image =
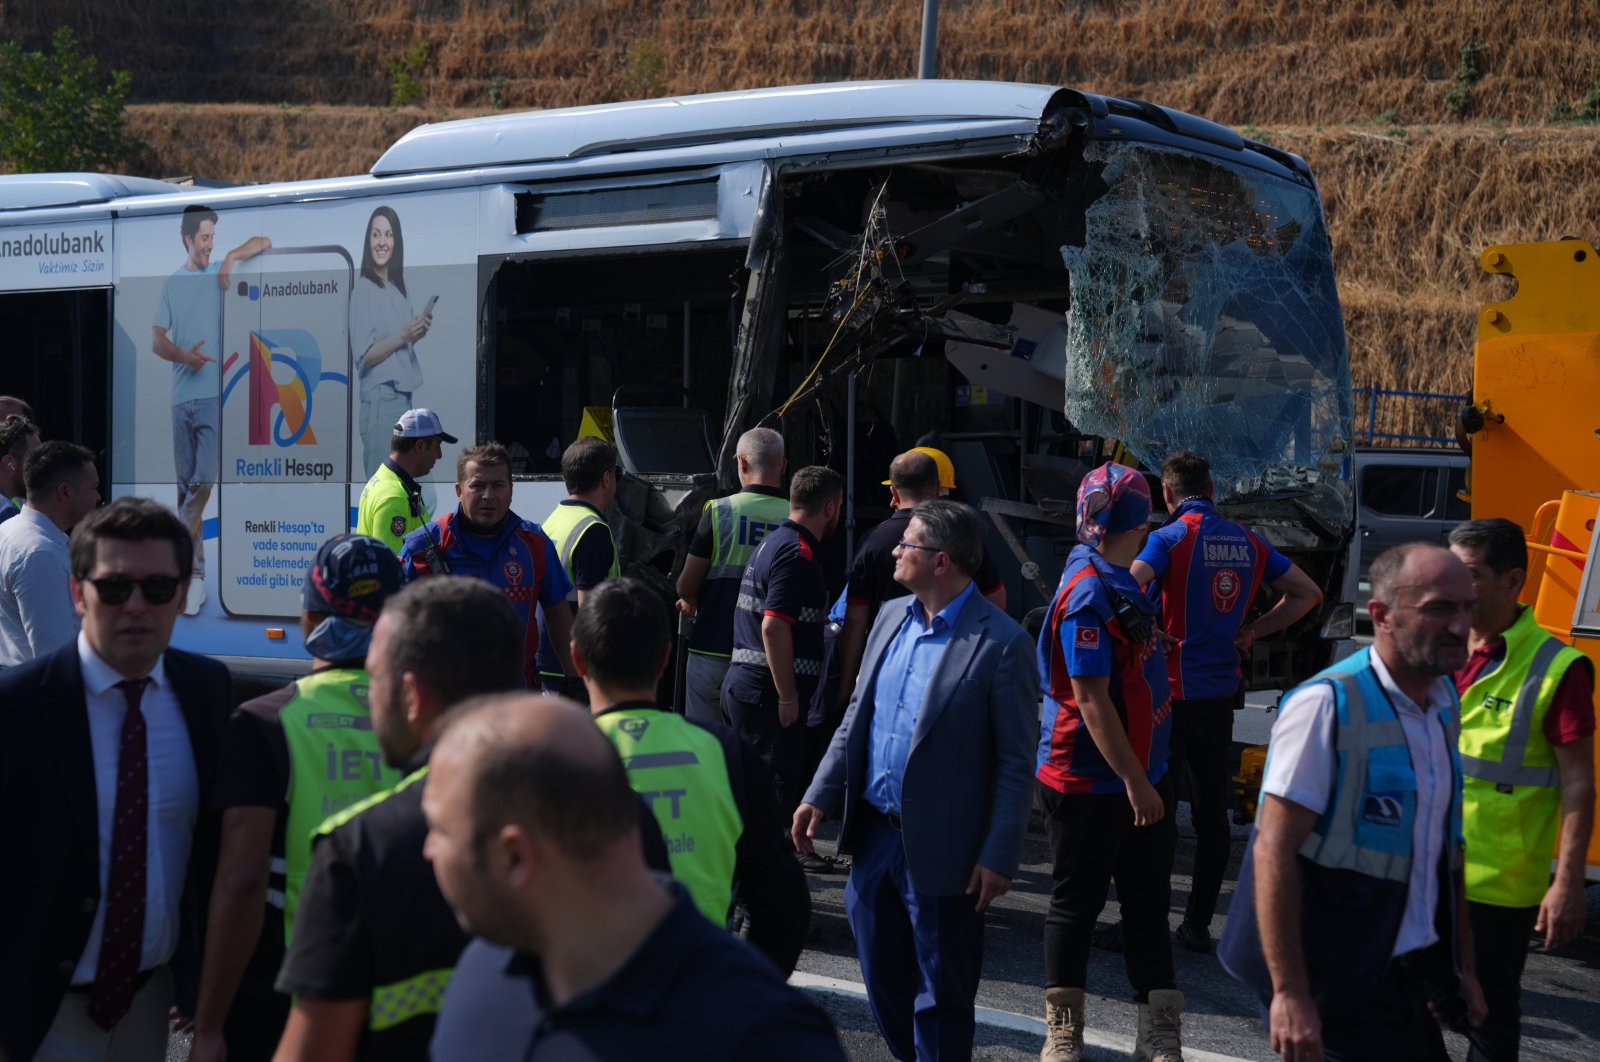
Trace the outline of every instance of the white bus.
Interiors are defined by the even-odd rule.
[[[734,485],[732,442],[758,422],[782,427],[793,467],[821,461],[849,471],[857,533],[883,514],[887,459],[922,439],[948,450],[964,497],[997,515],[988,544],[1007,576],[1013,615],[1044,605],[1066,553],[1075,478],[1112,450],[1153,467],[1177,447],[1208,453],[1226,509],[1254,526],[1328,587],[1340,586],[1351,521],[1347,441],[1352,406],[1343,330],[1320,195],[1303,160],[1207,121],[1151,104],[1041,85],[915,81],[806,86],[483,117],[423,126],[400,139],[361,177],[200,189],[123,176],[60,174],[0,176],[0,389],[32,401],[46,437],[72,438],[103,453],[110,494],[143,494],[186,509],[202,530],[204,574],[174,643],[217,656],[304,662],[296,622],[302,573],[322,539],[350,527],[361,486],[384,453],[396,410],[426,405],[465,443],[495,439],[513,448],[517,513],[540,521],[561,495],[558,455],[581,430],[615,431],[629,469],[670,486],[627,542],[631,558],[667,570],[702,496]],[[1280,685],[1327,662],[1350,617],[1333,603],[1253,661],[1253,685]],[[209,221],[208,295],[196,290],[186,216]],[[454,505],[450,449],[430,478],[437,512]],[[393,330],[419,316],[427,330],[396,346]]]

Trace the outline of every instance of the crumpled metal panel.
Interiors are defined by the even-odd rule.
[[[1099,165],[1107,191],[1087,208],[1085,246],[1061,248],[1071,281],[1065,411],[1078,430],[1120,440],[1150,469],[1176,449],[1205,453],[1212,466],[1218,499],[1275,492],[1291,496],[1324,526],[1342,531],[1352,520],[1347,450],[1352,401],[1345,339],[1320,201],[1312,189],[1280,178],[1223,164],[1214,158],[1145,144],[1098,144],[1086,150],[1086,158]]]

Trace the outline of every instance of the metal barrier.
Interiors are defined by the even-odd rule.
[[[1379,399],[1387,397],[1416,401],[1429,400],[1460,405],[1471,401],[1471,395],[1390,389],[1372,385],[1353,389],[1353,397],[1357,399],[1365,397],[1367,402],[1366,417],[1362,418],[1359,413],[1355,418],[1357,426],[1365,419],[1365,430],[1358,426],[1354,428],[1355,444],[1369,446],[1392,443],[1417,444],[1435,446],[1453,446],[1456,441],[1453,432],[1437,435],[1381,431],[1377,429]],[[1453,422],[1455,413],[1452,407],[1448,418]]]

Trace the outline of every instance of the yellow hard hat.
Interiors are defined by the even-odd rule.
[[[909,452],[918,452],[930,456],[936,464],[940,488],[944,490],[951,490],[956,487],[952,460],[940,449],[918,445]],[[881,485],[891,485],[891,479],[885,479]]]

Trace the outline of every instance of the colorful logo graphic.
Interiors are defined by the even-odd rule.
[[[312,398],[321,374],[321,352],[315,340],[308,332],[296,329],[268,333],[251,331],[249,337],[249,424],[248,441],[250,445],[268,445],[269,439],[279,446],[314,445],[317,441],[311,425]],[[275,382],[273,367],[286,367],[294,376],[288,383]],[[275,424],[272,419],[274,405],[279,410]],[[290,435],[282,434],[286,423]]]
[[[315,389],[324,378],[344,382],[342,374],[322,374],[322,354],[316,339],[304,329],[279,329],[270,331],[250,330],[248,341],[249,352],[246,366],[229,381],[224,394],[224,403],[241,377],[247,377],[249,406],[247,443],[253,446],[275,444],[279,446],[314,445],[317,441],[312,425]],[[237,353],[224,364],[225,371],[231,369],[237,358]],[[281,383],[279,377],[286,375],[288,379]]]

